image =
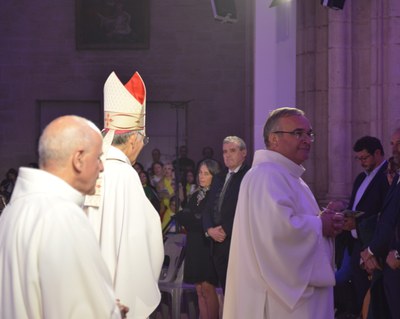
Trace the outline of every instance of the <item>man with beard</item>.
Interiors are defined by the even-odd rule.
[[[357,218],[352,217],[345,219],[345,224],[344,229],[347,230],[340,235],[337,240],[337,249],[341,243],[345,243],[347,251],[351,256],[350,263],[351,274],[350,275],[351,283],[355,290],[354,314],[359,314],[362,306],[365,295],[370,285],[370,281],[367,274],[360,266],[360,252],[371,240],[376,226],[378,213],[380,212],[382,206],[389,187],[386,172],[388,164],[384,157],[384,151],[381,143],[378,138],[370,136],[364,136],[356,141],[353,147],[355,154],[355,158],[360,164],[364,171],[357,176],[354,182],[349,204],[347,209],[355,211],[361,211],[365,213]]]

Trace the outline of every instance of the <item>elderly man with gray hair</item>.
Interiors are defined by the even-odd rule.
[[[87,197],[85,203],[89,219],[93,226],[99,243],[101,252],[110,273],[116,296],[125,305],[129,307],[128,319],[144,319],[149,317],[159,304],[161,296],[158,286],[158,279],[164,258],[160,216],[146,196],[138,175],[132,166],[149,139],[145,132],[145,110],[146,94],[145,83],[136,71],[127,83],[123,84],[113,71],[107,79],[104,86],[104,118],[105,122],[103,143],[104,157],[104,175],[98,181],[97,193],[92,197]]]
[[[249,168],[245,162],[247,151],[245,142],[240,138],[236,136],[227,136],[223,141],[222,147],[224,163],[228,170],[220,178],[216,178],[210,191],[210,196],[209,205],[203,218],[203,227],[205,231],[205,236],[210,238],[212,242],[211,248],[213,257],[214,265],[217,272],[220,285],[225,291],[226,276],[228,264],[232,230],[236,207],[241,181]]]
[[[120,313],[114,297],[110,275],[102,257],[92,228],[82,208],[85,194],[94,194],[96,180],[103,169],[103,165],[100,159],[102,152],[102,138],[100,132],[93,123],[77,116],[63,116],[52,121],[45,129],[39,140],[39,169],[21,167],[11,200],[0,218],[0,318],[55,318],[116,319],[120,318]]]

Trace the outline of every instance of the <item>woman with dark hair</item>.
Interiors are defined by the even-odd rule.
[[[220,171],[219,163],[213,160],[207,159],[202,162],[199,167],[198,178],[198,188],[192,195],[183,211],[178,212],[175,216],[177,223],[185,227],[187,234],[187,238],[186,253],[184,271],[184,282],[192,284],[195,284],[198,297],[200,316],[203,319],[217,319],[219,314],[219,304],[215,286],[219,283],[217,277],[210,254],[210,242],[205,236],[202,224],[202,217],[207,202],[209,190],[213,179]]]

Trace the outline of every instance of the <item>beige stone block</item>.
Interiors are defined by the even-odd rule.
[[[316,38],[315,50],[318,52],[326,52],[328,49],[328,35],[329,35],[327,26],[320,26],[322,27],[317,27],[315,28]]]
[[[400,65],[399,61],[400,53],[400,43],[398,44],[391,45],[385,49],[384,53],[385,51],[384,67],[383,74],[385,74],[385,77],[384,82],[389,84],[393,84],[400,85]]]
[[[352,23],[362,23],[371,19],[371,6],[364,0],[346,0],[346,5],[351,2],[351,12],[352,10],[351,19]],[[378,2],[383,1],[385,0],[379,0],[381,1],[376,1]]]
[[[315,92],[314,99],[315,112],[315,116],[318,122],[318,126],[320,127],[320,130],[327,127],[328,121],[327,117],[328,101],[328,91],[326,90],[320,90]]]
[[[328,88],[329,78],[330,76],[328,70],[328,57],[327,52],[321,52],[315,54],[315,69],[316,71],[315,76],[316,90],[318,91],[323,90],[327,90]]]
[[[328,24],[328,16],[330,9],[327,8],[320,5],[320,2],[316,1],[305,1],[303,2],[313,3],[314,6],[316,6],[315,11],[315,27],[323,26],[327,26]]]
[[[296,36],[297,41],[296,42],[296,55],[300,55],[304,53],[305,51],[305,45],[303,39],[306,38],[307,34],[307,31],[303,28],[302,28],[297,25]]]
[[[305,56],[303,55],[297,55],[296,60],[296,91],[304,91],[305,86],[304,83],[304,72],[305,74],[304,66],[304,62]]]
[[[385,43],[392,44],[400,44],[400,16],[396,16],[385,19],[384,25],[385,27]]]
[[[369,21],[361,21],[357,23],[353,23],[351,27],[351,45],[354,47],[358,47],[363,48],[370,47],[371,43],[371,34],[373,26],[371,26],[371,21],[367,20]]]
[[[399,105],[400,97],[399,83],[395,84],[393,84],[385,86],[384,89],[384,95],[386,98],[385,103],[385,107],[388,111],[391,117],[396,120],[400,118],[400,109]]]
[[[314,54],[308,54],[304,56],[303,65],[304,68],[303,73],[303,77],[302,77],[304,82],[303,85],[305,91],[311,91],[315,90],[315,76],[316,68]]]
[[[400,2],[396,0],[385,0],[384,2],[383,0],[384,8],[384,14],[385,16],[394,17],[399,17],[400,15]],[[379,0],[378,2],[380,2]],[[378,3],[377,5],[379,5]]]
[[[349,49],[341,48],[333,48],[329,50],[328,71],[329,69],[329,88],[340,88],[349,87],[351,84],[351,60],[349,56],[351,52]]]
[[[371,65],[377,62],[375,61],[371,61],[371,54],[370,49],[359,49],[355,48],[352,53],[352,85],[354,89],[368,87],[371,82]]]

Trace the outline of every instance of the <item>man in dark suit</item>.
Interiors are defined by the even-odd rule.
[[[400,270],[397,266],[397,262],[399,242],[398,234],[400,209],[400,188],[398,174],[394,179],[385,199],[378,221],[376,229],[372,239],[367,248],[362,251],[361,255],[366,269],[369,273],[373,273],[373,281],[379,276],[383,276],[383,283],[384,293],[392,319],[400,318]],[[396,163],[400,163],[400,128],[393,133],[391,139],[391,143],[393,156]],[[374,293],[372,286],[371,288],[371,304],[375,312],[376,298],[381,298],[382,296]],[[382,313],[375,314],[375,318],[383,318]],[[378,311],[382,311],[385,305],[382,305]]]
[[[387,162],[384,158],[384,151],[381,143],[378,138],[370,136],[364,136],[356,141],[353,147],[355,154],[355,159],[359,161],[364,171],[357,176],[354,182],[348,209],[365,212],[363,215],[357,218],[346,218],[345,229],[351,232],[351,234],[342,234],[347,237],[347,248],[351,256],[350,260],[351,266],[351,278],[356,294],[355,314],[359,314],[362,306],[365,295],[370,285],[368,275],[360,266],[360,253],[363,247],[367,246],[371,240],[376,226],[378,214],[380,211],[389,188],[389,184],[386,176]]]
[[[210,197],[203,220],[203,224],[206,237],[210,237],[213,243],[212,248],[213,261],[216,269],[221,286],[225,292],[225,287],[231,237],[236,206],[241,182],[245,174],[249,168],[245,163],[245,159],[247,154],[246,144],[242,139],[236,136],[227,136],[223,142],[223,151],[224,165],[228,168],[228,172],[219,179],[214,179],[210,192]]]

